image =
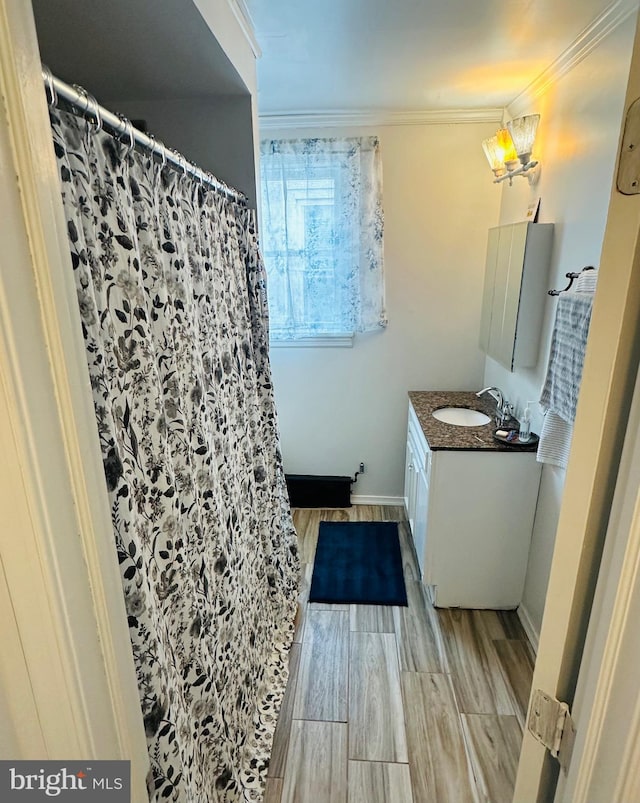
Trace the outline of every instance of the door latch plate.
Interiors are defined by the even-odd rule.
[[[617,188],[622,194],[629,195],[640,194],[640,98],[632,103],[627,113],[619,160],[617,182]]]

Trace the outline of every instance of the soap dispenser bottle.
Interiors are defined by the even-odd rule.
[[[527,402],[520,419],[519,432],[519,442],[526,443],[530,440],[530,426],[531,428],[530,419],[531,421],[530,406],[531,402]]]

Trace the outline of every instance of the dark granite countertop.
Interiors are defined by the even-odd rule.
[[[508,452],[519,451],[536,451],[537,443],[513,446],[499,442],[492,436],[497,428],[494,417],[496,404],[492,396],[488,394],[478,398],[474,391],[410,391],[408,395],[428,444],[432,450],[482,450]],[[433,411],[448,406],[479,410],[492,417],[492,422],[485,425],[468,427],[448,424],[435,419],[432,415]]]

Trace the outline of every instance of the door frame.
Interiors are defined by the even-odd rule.
[[[13,614],[0,619],[0,632],[16,649],[0,658],[0,690],[20,754],[1,757],[43,759],[130,759],[133,800],[147,800],[146,780],[149,764],[122,589],[118,567],[78,309],[71,302],[75,292],[31,3],[20,0],[0,0],[0,220],[3,248],[0,282],[0,435],[4,462],[0,476],[0,500],[7,525],[0,528],[0,593]]]

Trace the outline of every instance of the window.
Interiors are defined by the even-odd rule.
[[[284,341],[349,335],[385,326],[383,267],[383,222],[381,198],[381,170],[378,138],[343,139],[266,140],[261,143],[262,245],[267,273],[271,339]]]

